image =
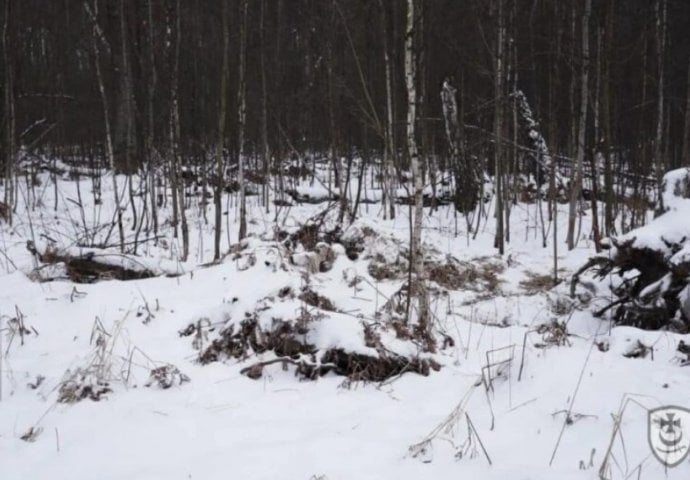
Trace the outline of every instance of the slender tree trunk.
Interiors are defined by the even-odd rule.
[[[6,0],[5,3],[2,39],[4,68],[4,102],[6,119],[5,126],[5,148],[3,161],[4,165],[4,177],[5,187],[4,192],[5,214],[8,224],[12,225],[12,214],[15,204],[13,188],[14,164],[16,127],[14,95],[13,68],[10,58],[9,33],[8,34],[11,0]]]
[[[216,176],[214,184],[214,197],[215,219],[214,242],[214,261],[220,261],[220,248],[222,228],[222,211],[221,194],[223,190],[224,171],[223,164],[223,154],[225,139],[225,129],[227,113],[227,95],[229,76],[229,36],[228,13],[228,4],[229,0],[222,0],[223,57],[222,60],[222,69],[219,96],[220,104],[218,122],[218,140],[216,148]]]
[[[688,57],[688,67],[686,83],[686,102],[684,116],[684,125],[683,136],[682,153],[681,164],[690,167],[690,54]]]
[[[246,206],[245,185],[244,172],[246,151],[245,150],[246,106],[246,57],[248,0],[242,0],[242,18],[240,30],[240,48],[238,94],[238,172],[239,194],[239,241],[245,238],[247,233]]]
[[[132,173],[138,169],[132,163],[132,154],[134,143],[134,127],[135,123],[134,114],[135,110],[134,105],[134,96],[132,84],[132,73],[130,64],[128,51],[129,47],[127,32],[127,25],[125,13],[125,0],[120,0],[120,10],[119,14],[120,20],[120,31],[122,68],[121,107],[121,111],[124,115],[125,131],[124,151],[125,163],[125,167],[127,175],[127,184],[130,206],[132,213],[132,221],[131,230],[136,232],[138,220],[138,214],[136,206],[132,177]]]
[[[186,261],[189,253],[189,235],[186,214],[186,205],[184,187],[184,180],[180,174],[182,165],[182,158],[180,142],[179,96],[178,98],[179,78],[179,63],[181,36],[180,0],[176,0],[175,7],[175,45],[171,85],[171,107],[170,130],[172,157],[174,173],[173,177],[176,181],[172,188],[176,190],[176,194],[179,205],[178,211],[179,215],[183,246],[182,261]]]
[[[270,161],[270,151],[268,137],[267,88],[265,57],[266,44],[265,43],[265,24],[264,26],[266,0],[261,0],[260,25],[259,29],[261,49],[260,58],[261,80],[262,95],[261,96],[261,129],[263,153],[263,169],[264,173],[263,194],[263,200],[266,213],[270,213],[269,206],[269,195]]]
[[[607,24],[605,28],[604,46],[606,54],[604,62],[604,70],[602,82],[603,144],[604,168],[604,186],[605,192],[604,215],[604,231],[606,236],[609,237],[615,232],[613,208],[614,204],[614,191],[612,165],[611,150],[612,135],[611,120],[611,96],[610,85],[611,63],[611,53],[613,40],[614,16],[615,0],[610,0],[607,16]]]
[[[595,80],[595,89],[593,97],[593,116],[595,137],[594,142],[594,146],[590,160],[591,178],[591,201],[592,223],[592,236],[597,254],[601,251],[600,240],[601,237],[599,223],[598,207],[599,189],[599,161],[603,156],[601,149],[603,133],[602,132],[600,110],[602,83],[602,56],[603,48],[602,43],[604,34],[603,28],[599,28],[596,33],[597,45],[597,54]]]
[[[387,23],[386,6],[383,0],[379,0],[379,7],[381,11],[381,17],[385,71],[386,83],[386,120],[384,156],[383,181],[384,198],[383,199],[384,219],[386,219],[386,210],[389,209],[390,219],[395,219],[395,194],[393,190],[394,167],[393,160],[395,149],[393,141],[394,137],[393,92],[391,60],[389,51],[389,47]]]
[[[657,181],[657,213],[662,212],[664,208],[661,193],[661,184],[665,170],[667,167],[667,162],[664,156],[663,142],[664,122],[665,115],[664,108],[664,66],[664,62],[666,39],[666,24],[667,4],[666,0],[657,0],[656,5],[656,37],[657,59],[657,114],[654,147],[654,164]]]
[[[497,0],[498,16],[498,27],[495,57],[494,84],[494,144],[495,180],[496,190],[495,194],[496,208],[495,216],[496,220],[495,248],[499,249],[499,254],[504,255],[504,220],[503,163],[503,150],[502,146],[503,138],[503,95],[504,85],[503,81],[504,73],[504,47],[505,25],[504,0]]]
[[[147,93],[147,114],[148,128],[146,144],[146,150],[148,157],[148,175],[151,209],[151,220],[153,227],[154,238],[158,236],[158,210],[156,190],[156,167],[157,163],[155,160],[155,138],[154,105],[156,85],[157,79],[156,75],[154,47],[153,16],[153,0],[148,0],[148,55],[150,72]]]
[[[414,211],[410,245],[411,259],[411,264],[410,268],[414,270],[414,284],[409,285],[409,294],[417,296],[418,300],[418,320],[419,328],[426,340],[428,349],[433,349],[433,340],[431,334],[431,325],[429,314],[428,293],[426,289],[424,274],[424,260],[421,246],[422,240],[423,206],[423,192],[424,186],[415,136],[416,128],[416,113],[417,103],[416,84],[417,80],[416,69],[415,34],[415,0],[407,0],[407,19],[405,35],[405,78],[407,94],[407,144],[414,186]]]
[[[120,250],[124,252],[124,232],[122,218],[122,213],[119,194],[112,135],[110,120],[109,106],[100,64],[100,49],[99,45],[102,33],[98,24],[98,0],[93,0],[93,10],[88,5],[88,3],[84,3],[85,9],[90,16],[93,23],[93,45],[94,59],[96,74],[103,110],[104,121],[106,140],[106,156],[109,167],[111,171],[114,200],[115,200],[116,217],[120,243]]]
[[[575,246],[576,241],[575,236],[575,224],[577,217],[577,206],[581,194],[583,177],[583,166],[586,149],[585,141],[589,91],[588,87],[589,75],[589,21],[591,10],[591,0],[585,0],[584,12],[582,18],[582,49],[581,72],[581,88],[579,120],[577,142],[576,164],[574,167],[573,181],[571,186],[569,210],[567,238],[568,249],[572,250]]]

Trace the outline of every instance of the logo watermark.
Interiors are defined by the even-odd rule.
[[[648,411],[648,440],[654,456],[667,467],[675,467],[685,460],[690,452],[690,409],[677,406],[664,406]]]

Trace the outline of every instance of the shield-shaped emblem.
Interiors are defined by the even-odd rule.
[[[669,468],[679,465],[690,453],[690,409],[676,406],[664,406],[648,411],[648,439],[653,453],[658,460]]]

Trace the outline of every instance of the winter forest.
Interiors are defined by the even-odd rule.
[[[392,479],[686,479],[690,473],[690,201],[690,1],[679,0],[0,0],[0,479],[282,479],[289,480]]]

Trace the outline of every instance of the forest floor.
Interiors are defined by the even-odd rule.
[[[0,221],[0,310],[1,320],[0,476],[3,480],[216,479],[362,480],[367,479],[596,479],[605,460],[605,479],[688,479],[690,462],[666,471],[652,456],[647,437],[648,410],[666,404],[690,407],[690,383],[676,348],[680,340],[690,343],[690,336],[613,326],[591,315],[598,301],[610,299],[604,282],[585,303],[568,298],[569,278],[593,253],[588,215],[584,219],[579,247],[568,253],[564,245],[568,207],[563,204],[558,218],[560,285],[551,289],[553,245],[543,248],[534,205],[516,204],[511,217],[512,237],[503,257],[496,255],[491,212],[474,240],[468,237],[464,220],[447,205],[426,216],[423,237],[427,251],[439,258],[453,257],[468,275],[451,285],[434,275],[431,280],[435,329],[453,339],[430,356],[443,367],[425,376],[408,372],[381,382],[350,381],[331,372],[310,382],[296,377],[292,366],[270,365],[256,381],[239,372],[257,361],[275,358],[271,352],[201,364],[197,359],[229,319],[245,318],[288,285],[296,292],[305,286],[331,301],[335,313],[320,311],[322,327],[311,341],[321,348],[341,346],[364,351],[361,329],[400,288],[406,278],[375,279],[369,266],[374,259],[397,255],[409,239],[409,207],[399,206],[396,220],[382,220],[381,205],[362,204],[354,228],[376,233],[369,252],[352,261],[340,247],[329,271],[310,273],[286,259],[274,239],[274,206],[267,215],[256,197],[249,197],[249,238],[239,254],[227,256],[220,264],[209,265],[213,251],[212,206],[205,224],[198,206],[189,209],[191,260],[177,262],[180,246],[167,225],[161,233],[166,239],[139,249],[142,264],[170,276],[78,284],[68,279],[37,282],[37,259],[25,247],[30,239],[41,253],[49,245],[72,248],[112,217],[110,179],[104,179],[103,206],[92,205],[89,181],[81,181],[82,209],[78,206],[75,181],[60,181],[58,211],[53,208],[52,185],[45,178],[34,199],[25,190],[12,227]],[[326,206],[305,204],[281,209],[279,228],[292,232]],[[231,240],[237,239],[236,205],[230,204],[226,219]],[[289,316],[296,302],[264,307]],[[409,348],[384,337],[391,350]],[[125,226],[132,220],[125,210]],[[161,210],[162,222],[170,211]]]

